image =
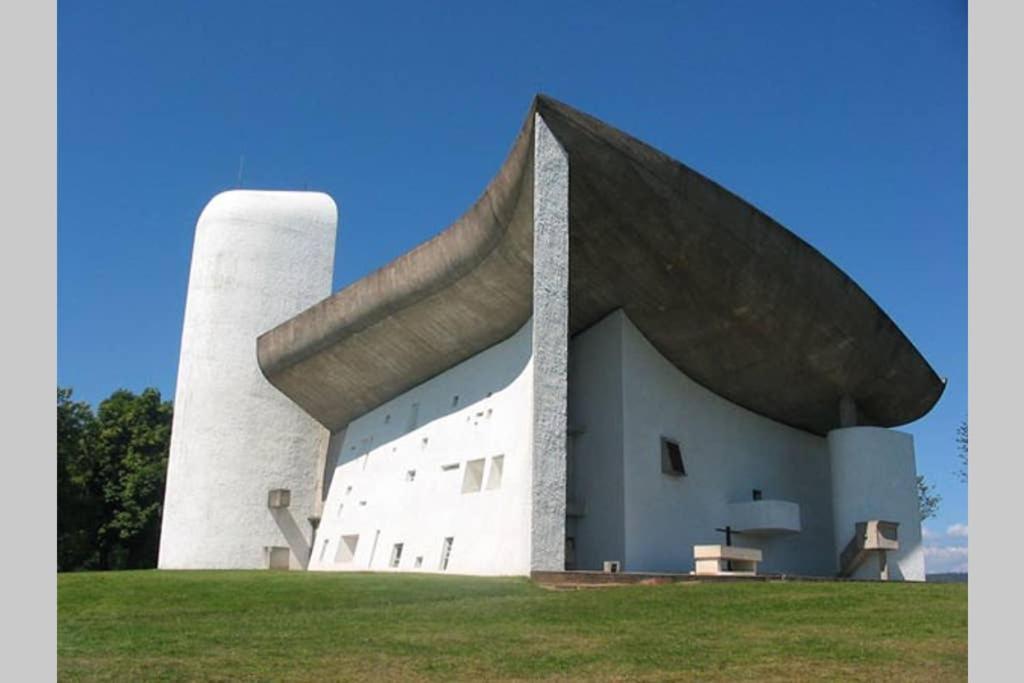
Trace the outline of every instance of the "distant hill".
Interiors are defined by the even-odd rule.
[[[947,573],[942,573],[926,574],[926,582],[943,583],[968,583],[968,573],[959,573],[949,572]]]

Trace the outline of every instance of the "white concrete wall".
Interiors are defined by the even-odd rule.
[[[584,514],[567,518],[567,536],[574,538],[576,569],[601,569],[605,560],[625,561],[624,523],[623,394],[621,316],[612,315],[573,337],[569,347],[569,507]]]
[[[215,196],[203,210],[196,227],[181,345],[159,557],[160,568],[266,568],[265,546],[290,546],[292,568],[306,565],[310,532],[307,516],[315,512],[316,461],[326,444],[327,432],[267,382],[256,365],[256,337],[330,294],[338,209],[326,194],[309,192],[230,191]],[[291,508],[273,513],[267,508],[267,492],[274,487],[291,489]]]
[[[916,485],[916,470],[912,435],[878,427],[850,427],[829,431],[828,441],[831,463],[831,476],[834,495],[835,552],[838,557],[854,534],[855,523],[875,519],[898,522],[899,550],[888,554],[890,579],[925,580],[925,569]],[[878,578],[878,563],[870,557],[853,576],[857,578]]]
[[[529,574],[531,556],[531,434],[533,379],[532,324],[528,323],[511,337],[354,420],[335,441],[341,441],[338,463],[332,475],[310,567],[314,570],[387,571],[393,545],[403,542],[403,552],[398,571],[438,572],[443,539],[454,537],[447,573],[492,575]],[[486,459],[481,490],[463,494],[462,487],[468,461]],[[359,535],[355,554],[350,562],[339,562],[337,552],[342,536]],[[495,456],[503,456],[501,487],[488,489]],[[413,482],[406,479],[410,470],[416,472]],[[442,468],[453,463],[459,468],[447,471]],[[416,557],[424,558],[420,567],[415,564]]]
[[[798,534],[760,537],[736,536],[733,544],[763,549],[762,571],[832,576],[836,570],[832,522],[829,453],[824,439],[780,424],[738,406],[695,383],[659,354],[620,310],[573,340],[573,353],[587,354],[586,345],[621,345],[623,452],[624,557],[614,558],[616,531],[609,529],[610,548],[593,551],[607,559],[622,559],[626,571],[692,571],[694,544],[725,543],[724,535],[713,530],[728,523],[729,503],[750,500],[752,489],[761,489],[765,498],[799,502],[803,530]],[[570,413],[591,415],[578,426],[586,430],[607,428],[620,418],[614,413],[620,405],[594,392],[575,392]],[[688,476],[674,477],[661,473],[661,436],[679,440]],[[573,374],[574,382],[606,383],[612,392],[615,384],[606,376],[615,366],[599,363],[586,365],[584,371],[598,376],[590,379]],[[601,478],[611,477],[615,468],[608,464],[599,470]],[[578,463],[584,458],[574,444],[574,458]],[[586,468],[576,467],[578,477],[588,477]],[[619,337],[601,342],[586,336]],[[602,503],[587,500],[588,511]],[[588,524],[585,518],[577,522],[577,530]],[[577,552],[587,552],[578,541]]]

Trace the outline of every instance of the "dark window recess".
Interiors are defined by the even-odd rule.
[[[686,476],[686,472],[679,443],[663,437],[661,441],[662,463],[662,472],[669,475],[676,476]]]
[[[755,501],[760,501],[763,497],[762,490],[758,489],[752,489],[752,499]]]

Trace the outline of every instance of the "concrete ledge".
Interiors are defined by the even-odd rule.
[[[762,559],[762,551],[752,548],[748,548],[736,546],[716,545],[694,545],[694,559],[718,559],[760,562]]]
[[[798,503],[781,500],[757,500],[732,503],[728,504],[729,525],[734,531],[745,534],[762,535],[796,533],[801,531],[800,509]]]

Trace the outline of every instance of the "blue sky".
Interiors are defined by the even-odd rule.
[[[244,155],[243,188],[318,189],[333,195],[341,213],[334,289],[350,283],[441,230],[468,208],[501,164],[534,93],[543,91],[643,139],[739,194],[807,240],[858,281],[892,317],[950,384],[931,414],[904,428],[915,436],[919,469],[944,496],[939,516],[926,524],[932,548],[928,571],[954,568],[966,552],[966,486],[956,481],[955,429],[967,411],[967,68],[965,3],[648,2],[376,3],[198,2],[58,4],[58,381],[94,404],[116,389],[154,386],[173,398],[194,223],[210,196],[237,185],[240,157]]]

